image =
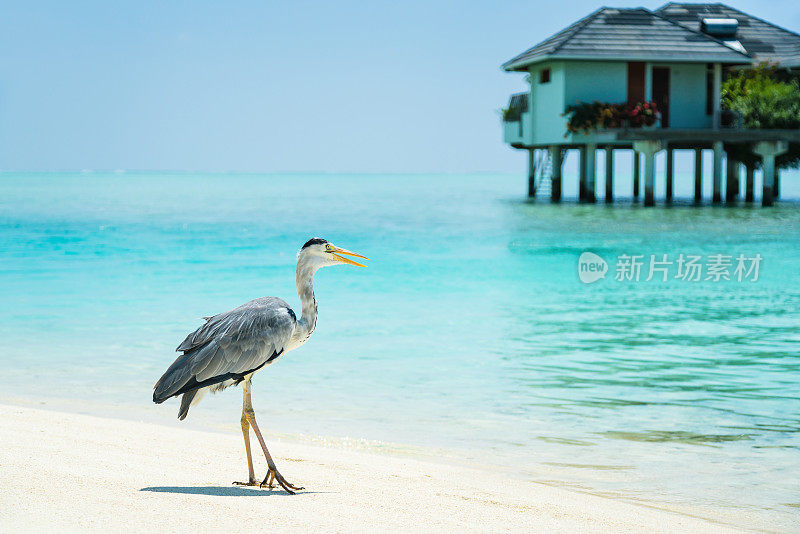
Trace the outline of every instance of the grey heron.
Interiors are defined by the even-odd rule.
[[[153,401],[159,404],[172,397],[182,395],[178,416],[180,420],[185,419],[191,406],[197,403],[207,391],[217,392],[233,385],[242,384],[243,400],[241,423],[247,459],[249,477],[247,482],[234,482],[241,485],[274,487],[274,480],[290,494],[303,488],[292,485],[278,472],[257,424],[251,400],[251,379],[256,372],[273,363],[282,355],[304,344],[315,330],[317,318],[317,304],[313,289],[313,277],[320,267],[347,264],[362,267],[365,266],[344,256],[366,257],[336,246],[322,238],[312,238],[302,246],[297,258],[296,286],[302,305],[302,314],[299,319],[286,301],[276,297],[257,298],[231,310],[205,319],[205,323],[186,337],[176,350],[182,353],[167,370],[154,386]],[[267,460],[268,473],[260,484],[255,478],[250,445],[250,430],[251,426]]]

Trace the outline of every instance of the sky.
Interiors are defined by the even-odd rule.
[[[498,110],[506,105],[510,94],[524,89],[523,75],[501,72],[500,64],[599,7],[596,1],[551,2],[535,1],[480,2],[424,1],[316,2],[218,1],[21,1],[0,1],[0,170],[47,171],[95,169],[275,172],[520,172],[526,156],[503,145]],[[768,1],[728,1],[733,6],[800,33],[800,10],[793,0]],[[619,2],[607,5],[656,8],[663,2]]]

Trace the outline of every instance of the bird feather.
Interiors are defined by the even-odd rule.
[[[296,316],[284,300],[274,297],[264,297],[253,300],[227,312],[213,316],[191,334],[177,347],[177,351],[183,352],[155,385],[153,398],[154,402],[160,403],[171,397],[217,384],[223,387],[225,382],[238,383],[248,374],[273,361],[287,349],[297,324]],[[188,398],[185,405],[187,411],[192,399]]]

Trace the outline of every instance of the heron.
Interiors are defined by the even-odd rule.
[[[266,366],[272,364],[282,355],[306,343],[316,327],[318,309],[313,289],[313,276],[322,267],[341,265],[366,266],[347,257],[369,258],[337,246],[321,238],[312,238],[303,245],[297,256],[296,277],[296,288],[302,304],[302,313],[299,319],[290,306],[282,299],[275,297],[257,298],[229,311],[205,318],[205,323],[186,337],[176,350],[181,353],[154,386],[153,401],[159,404],[172,397],[181,396],[178,418],[184,421],[191,406],[195,405],[208,391],[215,393],[233,385],[242,385],[243,397],[241,424],[248,467],[248,481],[233,484],[274,488],[275,481],[289,494],[304,489],[288,482],[278,471],[257,424],[251,398],[251,381],[254,374]],[[268,465],[267,476],[259,483],[255,477],[250,444],[251,427],[259,442]]]

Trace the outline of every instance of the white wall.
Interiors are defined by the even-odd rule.
[[[533,110],[533,142],[536,144],[564,142],[564,135],[566,131],[566,120],[561,115],[564,111],[565,105],[564,101],[565,89],[565,66],[563,62],[554,62],[533,66],[530,71],[531,87],[531,100],[534,104],[529,108]],[[543,84],[539,83],[540,72],[548,67],[551,71],[550,82]]]
[[[654,64],[654,66],[670,67],[670,128],[694,128],[699,129],[712,127],[712,115],[706,115],[706,64]]]
[[[580,102],[591,102],[595,100],[606,102],[624,102],[627,98],[627,62],[579,62],[566,63],[565,105],[571,105]]]
[[[565,138],[567,119],[563,116],[566,106],[581,102],[591,102],[595,100],[610,102],[625,102],[627,95],[627,62],[590,62],[564,61],[540,64],[531,68],[531,100],[533,104],[534,144],[555,144],[569,142],[570,138]],[[539,84],[539,72],[545,68],[551,68],[551,81],[546,84]]]
[[[533,65],[529,70],[531,83],[530,90],[531,113],[525,125],[525,142],[537,145],[586,141],[586,135],[566,136],[566,119],[563,114],[567,105],[596,101],[618,103],[627,101],[627,61],[559,61]],[[706,88],[706,64],[654,63],[647,67],[670,67],[670,128],[711,128],[712,117],[705,114]],[[540,70],[551,68],[551,78],[549,83],[543,84],[539,83]],[[529,124],[533,131],[531,136]]]

